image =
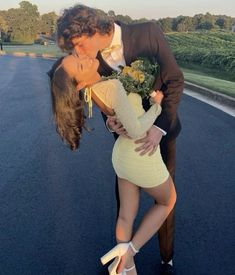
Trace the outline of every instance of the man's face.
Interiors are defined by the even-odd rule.
[[[85,56],[87,56],[91,58],[95,58],[97,55],[98,51],[102,49],[102,47],[100,39],[100,35],[97,33],[90,37],[84,35],[80,37],[75,37],[71,39],[71,41],[73,45],[77,55],[80,57]]]

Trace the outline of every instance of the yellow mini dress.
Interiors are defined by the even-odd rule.
[[[125,179],[132,183],[141,187],[148,188],[154,187],[160,185],[168,179],[169,173],[162,159],[159,146],[155,153],[150,156],[146,155],[140,156],[139,152],[135,152],[135,149],[140,145],[134,143],[136,139],[143,138],[161,112],[161,106],[157,104],[153,104],[147,112],[143,109],[141,97],[135,93],[131,93],[127,94],[119,80],[115,79],[100,82],[92,86],[92,90],[106,106],[113,109],[118,120],[122,123],[128,134],[132,138],[128,138],[121,136],[119,136],[114,145],[112,155],[112,161],[114,169],[118,177]]]

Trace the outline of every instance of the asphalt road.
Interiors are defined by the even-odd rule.
[[[95,131],[83,134],[80,151],[72,152],[62,144],[55,131],[51,112],[50,99],[46,74],[53,61],[49,60],[4,56],[0,56],[0,235],[0,275],[107,275],[106,267],[102,267],[99,258],[115,244],[114,237],[115,213],[114,180],[115,176],[111,164],[111,156],[113,137],[106,130],[98,110],[94,108],[94,118],[88,122]],[[176,185],[178,194],[176,224],[175,261],[177,275],[235,275],[234,257],[235,253],[235,175],[235,118],[219,110],[184,94],[179,110],[183,128],[178,140],[177,170]],[[157,240],[154,236],[136,257],[139,275],[158,275],[160,258]],[[141,209],[136,224],[147,209],[153,204],[152,200],[142,193]]]

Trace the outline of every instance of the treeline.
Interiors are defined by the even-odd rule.
[[[225,15],[212,15],[209,13],[204,14],[198,14],[192,17],[188,16],[179,16],[175,18],[164,18],[157,20],[152,19],[151,21],[157,22],[161,27],[164,32],[182,32],[202,30],[227,30],[232,31],[232,25],[235,24],[235,18],[230,17]],[[132,18],[128,16],[119,15],[115,15],[114,11],[108,11],[108,15],[112,17],[116,20],[126,23],[137,23],[150,21],[147,18],[143,18],[136,20],[132,20]]]
[[[37,6],[32,4],[28,1],[23,1],[19,3],[19,8],[12,8],[8,10],[4,10],[0,11],[0,31],[1,36],[0,39],[5,42],[10,42],[33,43],[39,33],[45,34],[52,38],[55,37],[56,29],[56,23],[58,16],[53,12],[40,15]],[[179,16],[175,18],[165,18],[157,20],[150,20],[156,22],[160,25],[164,32],[183,32],[203,30],[223,30],[232,31],[232,25],[235,24],[235,18],[223,15],[212,15],[209,13],[204,14],[198,14],[192,17],[186,16]],[[150,21],[148,19],[144,18],[133,20],[130,16],[116,15],[114,11],[110,10],[107,14],[115,20],[127,23],[137,23]]]
[[[207,30],[225,30],[232,31],[232,27],[235,22],[235,18],[230,17],[225,15],[212,15],[209,13],[204,14],[206,15],[200,14],[198,14],[192,17],[186,16],[179,16],[175,18],[167,18],[159,19],[158,21],[162,28],[164,32],[186,32],[190,31]]]

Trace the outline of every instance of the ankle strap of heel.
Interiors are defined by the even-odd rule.
[[[136,248],[132,242],[130,240],[129,244],[132,249],[134,252],[134,253],[138,253],[140,251],[137,249]]]
[[[133,267],[128,268],[124,268],[125,271],[127,272],[133,270],[135,267],[135,265],[131,266]]]

